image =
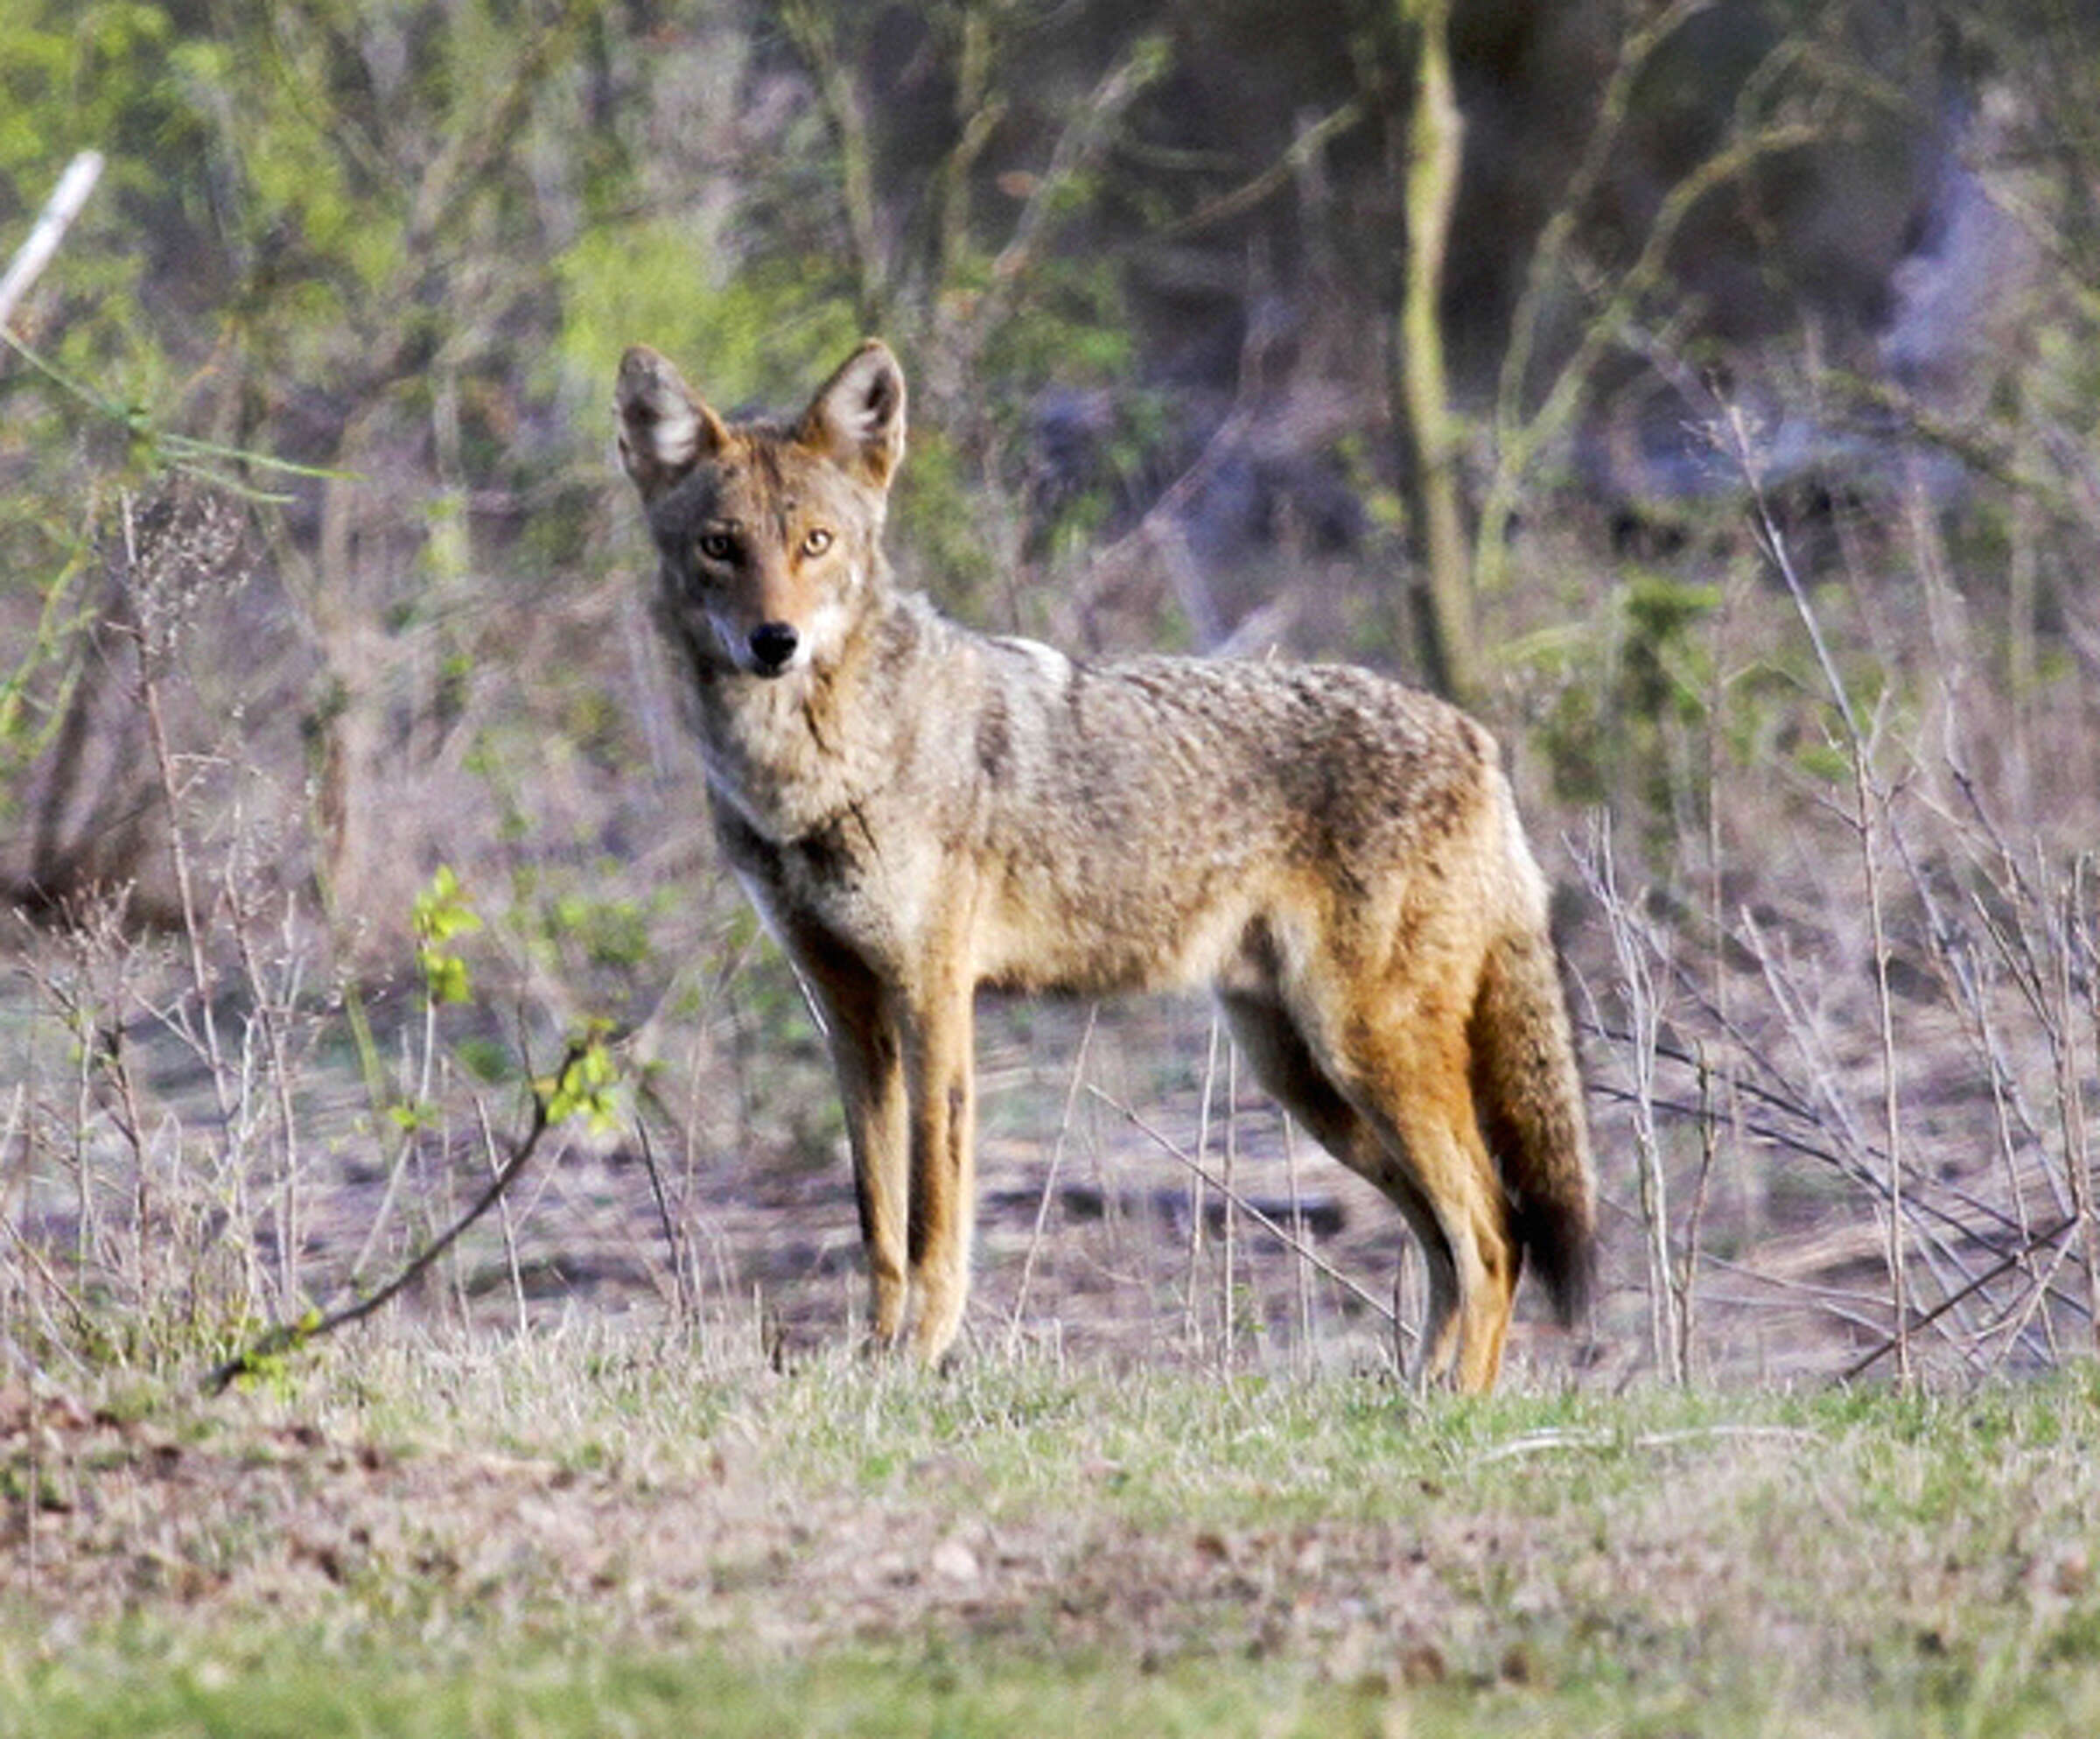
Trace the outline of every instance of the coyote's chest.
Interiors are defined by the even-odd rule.
[[[758,833],[717,795],[714,820],[726,858],[773,931],[801,957],[840,947],[877,971],[904,972],[921,956],[944,881],[940,854],[924,837],[884,826],[882,808],[851,809],[789,840],[773,840]]]
[[[699,696],[698,738],[713,803],[733,811],[747,827],[778,847],[830,831],[865,802],[880,778],[877,759],[832,715],[816,680],[732,677],[705,686]]]
[[[777,934],[811,927],[872,962],[902,959],[914,950],[943,877],[937,839],[908,814],[912,806],[895,789],[899,769],[891,753],[878,752],[864,739],[839,735],[821,708],[774,684],[701,731],[716,830],[730,861]]]

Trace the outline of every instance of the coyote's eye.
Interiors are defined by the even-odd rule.
[[[822,555],[832,543],[835,536],[830,529],[816,527],[807,533],[802,543],[802,554],[808,558]]]
[[[710,561],[726,562],[733,557],[736,547],[734,539],[725,532],[708,532],[701,535],[697,540],[697,547],[701,554]]]

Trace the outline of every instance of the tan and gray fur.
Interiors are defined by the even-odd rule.
[[[894,583],[881,547],[886,495],[904,452],[906,384],[892,353],[871,340],[847,360],[795,422],[729,424],[706,406],[660,354],[638,346],[623,359],[615,395],[620,447],[660,554],[659,620],[682,666],[722,849],[820,1004],[844,1098],[871,1277],[873,1336],[936,1359],[954,1343],[965,1309],[973,1214],[973,1001],[979,986],[1089,995],[1208,984],[1261,1080],[1325,1146],[1393,1199],[1426,1250],[1431,1284],[1421,1371],[1481,1391],[1496,1378],[1521,1266],[1532,1263],[1564,1322],[1580,1309],[1592,1263],[1593,1200],[1580,1086],[1546,920],[1546,895],[1488,733],[1442,701],[1352,668],[1157,656],[1088,664],[1029,641],[969,633]]]

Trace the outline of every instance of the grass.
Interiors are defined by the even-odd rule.
[[[930,1651],[914,1663],[865,1657],[742,1671],[719,1658],[541,1659],[441,1673],[401,1671],[395,1661],[376,1659],[329,1668],[324,1690],[311,1664],[290,1658],[237,1681],[207,1667],[134,1686],[122,1706],[52,1703],[24,1732],[99,1735],[247,1733],[302,1739],[379,1732],[403,1735],[693,1733],[696,1711],[706,1711],[702,1731],[715,1735],[997,1734],[1083,1730],[1178,1735],[1382,1733],[1380,1700],[1364,1691],[1301,1684],[1294,1673],[1248,1668],[1227,1676],[1194,1669],[1144,1676],[1040,1667],[987,1671]]]
[[[1522,1393],[1422,1402],[1375,1378],[1284,1380],[982,1355],[945,1377],[824,1355],[785,1371],[598,1326],[474,1344],[400,1332],[331,1350],[270,1390],[207,1402],[136,1378],[94,1396],[46,1396],[4,1442],[17,1522],[0,1614],[0,1732],[17,1734],[640,1733],[2083,1733],[2100,1722],[2100,1599],[2090,1557],[2100,1532],[2100,1381],[2090,1367],[1957,1396],[1880,1390]],[[33,1554],[18,1534],[23,1493],[43,1494]]]

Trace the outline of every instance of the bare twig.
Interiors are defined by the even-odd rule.
[[[1636,922],[1618,887],[1607,821],[1602,822],[1590,853],[1580,860],[1581,873],[1606,918],[1620,985],[1633,1029],[1628,1053],[1634,1083],[1629,1098],[1633,1108],[1642,1215],[1648,1257],[1651,1349],[1658,1368],[1670,1381],[1681,1385],[1686,1378],[1683,1354],[1690,1335],[1680,1298],[1673,1285],[1667,1189],[1655,1116],[1655,1069],[1661,1012],[1648,958],[1654,943]]]
[[[672,1214],[646,1120],[637,1114],[634,1122],[637,1141],[647,1171],[672,1268],[675,1304],[681,1324],[689,1328],[697,1318],[692,1283],[687,1271],[687,1259],[676,1222]]]
[[[2003,1247],[1993,1242],[1992,1232],[2010,1235],[2016,1248],[2027,1245],[2029,1231],[1997,1205],[1957,1189],[1945,1180],[1912,1180],[1928,1182],[1950,1194],[1964,1207],[1993,1222],[1988,1230],[1965,1221],[1947,1207],[1922,1199],[1915,1188],[1906,1197],[1905,1209],[1915,1223],[1930,1222],[1944,1234],[1960,1237],[1995,1250]],[[1754,1116],[1744,1120],[1741,1132],[1755,1140],[1834,1168],[1854,1183],[1878,1195],[1886,1182],[1880,1172],[1849,1159],[1834,1147]],[[1653,1102],[1655,1111],[1686,1121],[1713,1114],[1711,1108],[1660,1097]],[[1633,1091],[1607,1082],[1596,1083],[1591,1090],[1602,1098],[1629,1105],[1634,1102]],[[2084,1319],[2090,1313],[2084,1301],[2068,1294],[2057,1293],[2055,1301]],[[1607,1034],[1616,1042],[1628,1042],[1623,1034]],[[1878,1159],[1878,1150],[1868,1149],[1866,1160]],[[1658,1055],[1670,1056],[1668,1048],[1658,1048]]]
[[[1299,129],[1291,144],[1276,160],[1243,184],[1202,203],[1196,210],[1152,230],[1145,240],[1152,245],[1176,241],[1244,215],[1290,186],[1304,166],[1317,158],[1330,142],[1354,128],[1364,118],[1362,105],[1352,99]]]
[[[1474,585],[1480,595],[1493,594],[1506,584],[1511,525],[1532,464],[1571,425],[1613,347],[1624,342],[1642,305],[1666,283],[1680,233],[1709,196],[1758,171],[1768,159],[1812,145],[1826,134],[1821,122],[1756,118],[1754,106],[1800,57],[1799,45],[1782,42],[1746,83],[1731,137],[1663,195],[1638,255],[1608,286],[1600,281],[1580,284],[1595,311],[1528,420],[1516,415],[1545,296],[1556,268],[1566,268],[1570,240],[1583,213],[1572,197],[1541,239],[1502,372],[1496,421],[1498,452],[1474,539]],[[1707,8],[1707,0],[1681,0],[1665,9],[1648,27],[1631,35],[1607,91],[1588,157],[1571,186],[1572,193],[1592,186],[1624,119],[1628,99],[1651,56],[1689,18]]]
[[[1057,140],[1047,163],[1017,219],[1009,239],[990,264],[988,288],[959,333],[955,361],[959,371],[969,369],[1004,321],[1036,256],[1051,235],[1073,183],[1091,172],[1112,144],[1124,115],[1143,93],[1168,72],[1172,58],[1163,39],[1143,36],[1102,78]]]
[[[1295,1247],[1294,1270],[1299,1322],[1300,1352],[1308,1374],[1312,1371],[1315,1327],[1315,1304],[1312,1283],[1312,1270],[1307,1259],[1298,1148],[1291,1122],[1286,1118],[1282,1132],[1286,1168],[1287,1190],[1293,1235],[1300,1241]]]
[[[215,983],[205,950],[205,929],[194,896],[187,845],[183,784],[178,776],[163,705],[161,667],[173,625],[156,619],[173,607],[150,584],[140,585],[142,564],[133,501],[127,493],[122,504],[126,567],[134,594],[133,620],[140,670],[140,689],[158,779],[167,810],[170,849],[191,976],[203,1039],[203,1050],[222,1125],[231,1121],[233,1106],[214,1016]]]
[[[511,1211],[508,1201],[499,1200],[499,1220],[508,1272],[512,1288],[518,1330],[522,1335],[529,1327],[528,1303]],[[494,1134],[490,1125],[485,1104],[477,1095],[474,1104],[478,1134],[483,1152],[490,1164],[492,1176],[500,1174],[502,1167]]]
[[[1088,1057],[1098,1016],[1098,1003],[1088,1006],[1087,1021],[1075,1053],[1064,1106],[1024,1262],[1009,1328],[1010,1345],[1017,1341],[1024,1317],[1038,1254],[1045,1241],[1046,1224],[1079,1092],[1083,1083]]]
[[[1200,1348],[1200,1322],[1198,1307],[1198,1270],[1203,1245],[1203,1220],[1200,1198],[1201,1179],[1193,1175],[1189,1180],[1187,1265],[1184,1292],[1184,1333],[1193,1350]],[[1211,1115],[1221,1053],[1226,1043],[1220,1017],[1214,1012],[1209,1030],[1205,1073],[1199,1101],[1196,1157],[1201,1161],[1209,1152]]]
[[[1899,1331],[1844,1370],[1841,1379],[1848,1381],[1857,1378],[1893,1351],[1898,1351],[1908,1335],[1928,1326],[2014,1268],[2026,1263],[2036,1253],[2058,1245],[2081,1224],[2076,1214],[2024,1240],[2020,1248],[2002,1258],[1995,1266],[1970,1280],[1963,1289],[1946,1297],[1937,1305],[1909,1325],[1899,1325]],[[2034,1288],[2037,1296],[2046,1292],[2045,1287]]]
[[[1676,1361],[1681,1380],[1690,1380],[1702,1228],[1718,1153],[1720,1121],[1714,1108],[1714,1076],[1702,1044],[1698,1048],[1699,1118],[1700,1160],[1683,1236],[1681,1254],[1675,1282],[1678,1343]]]
[[[1871,747],[1782,533],[1772,515],[1740,407],[1730,406],[1725,422],[1735,458],[1749,488],[1760,547],[1783,580],[1809,637],[1845,733],[1853,780],[1857,831],[1869,915],[1882,1075],[1888,1203],[1887,1253],[1896,1331],[1897,1381],[1908,1384],[1912,1375],[1908,1326],[1910,1314],[1903,1212],[1903,1176],[1895,1048],[1877,835],[1886,824],[1887,795],[1871,772]]]
[[[297,1321],[275,1324],[206,1374],[201,1385],[206,1394],[219,1394],[240,1378],[258,1372],[276,1358],[374,1315],[421,1278],[455,1242],[501,1199],[530,1162],[551,1124],[550,1107],[592,1048],[592,1040],[572,1041],[553,1077],[553,1088],[534,1092],[532,1120],[528,1132],[467,1210],[432,1239],[389,1281],[377,1291],[325,1314],[316,1312]]]
[[[1622,1445],[1642,1450],[1662,1449],[1727,1440],[1760,1440],[1814,1444],[1823,1441],[1820,1433],[1791,1427],[1726,1424],[1637,1434],[1628,1437],[1608,1429],[1551,1428],[1524,1434],[1472,1456],[1475,1466],[1550,1451],[1607,1449]]]
[[[1086,1090],[1089,1096],[1118,1114],[1233,1207],[1244,1213],[1288,1250],[1349,1292],[1390,1325],[1396,1322],[1394,1309],[1312,1250],[1308,1243],[1292,1233],[1184,1151],[1172,1139],[1146,1121],[1138,1111],[1088,1083]]]
[[[2074,865],[2069,887],[2063,895],[2062,932],[2055,943],[2056,971],[2052,986],[2060,1041],[2054,1045],[2058,1074],[2057,1096],[2062,1130],[2064,1161],[2080,1230],[2080,1248],[2089,1301],[2094,1311],[2096,1347],[2100,1349],[2100,1219],[2094,1203],[2090,1139],[2075,1030],[2077,1016],[2075,997],[2073,957],[2082,902],[2083,864]]]
[[[228,901],[234,915],[234,938],[253,1000],[254,1020],[262,1031],[274,1107],[284,1140],[283,1177],[276,1197],[277,1288],[282,1308],[291,1308],[299,1294],[298,1263],[304,1232],[299,1190],[301,1166],[298,1125],[292,1097],[292,1069],[285,1028],[287,1017],[297,1004],[298,975],[296,964],[288,968],[274,992],[257,955],[252,933],[253,913],[241,901],[230,862],[228,870]],[[292,902],[287,900],[284,927],[288,942],[295,927]],[[296,955],[288,946],[286,954],[296,960]]]

